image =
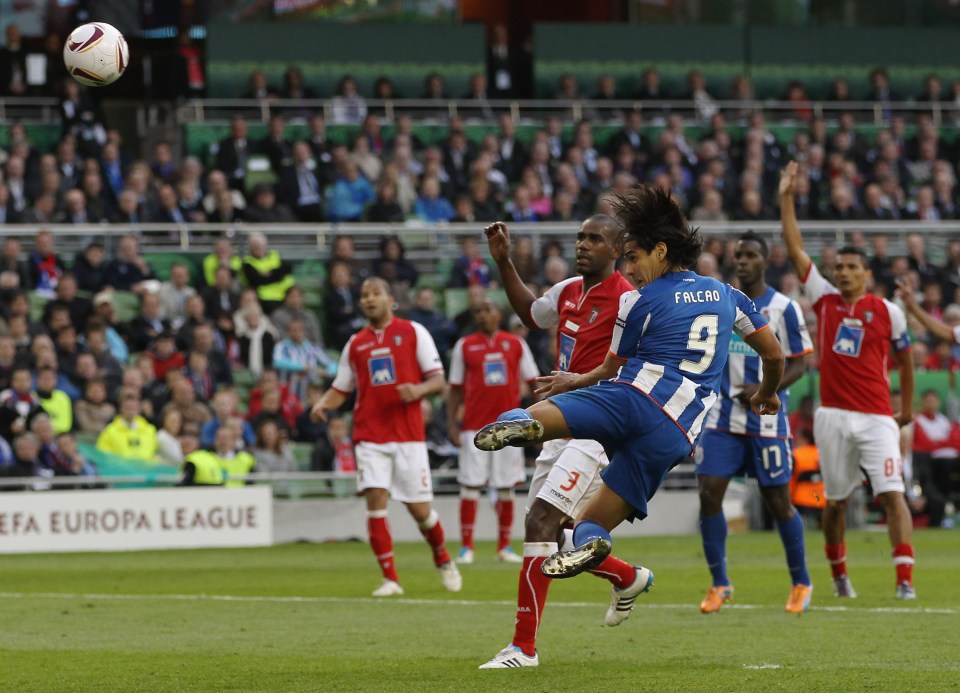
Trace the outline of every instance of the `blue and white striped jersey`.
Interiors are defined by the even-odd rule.
[[[781,408],[777,414],[758,416],[737,398],[745,384],[759,384],[762,373],[762,365],[758,354],[736,334],[731,341],[720,389],[720,398],[708,414],[705,424],[706,428],[753,436],[786,438],[790,436],[788,421],[788,393],[785,388],[780,391]],[[813,351],[813,346],[799,304],[770,287],[763,295],[754,300],[754,304],[774,331],[787,358],[799,357]]]
[[[720,281],[688,271],[669,273],[639,290],[623,294],[611,345],[611,353],[628,361],[620,370],[615,380],[632,386],[647,394],[682,428],[692,445],[697,442],[706,413],[717,400],[729,345],[734,332],[743,338],[767,326],[767,322],[743,293]]]

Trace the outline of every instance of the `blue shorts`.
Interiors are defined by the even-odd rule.
[[[560,409],[574,438],[596,440],[604,447],[611,463],[600,473],[604,483],[633,506],[636,512],[629,519],[646,517],[648,503],[669,471],[691,455],[691,445],[684,431],[650,397],[628,384],[605,381],[594,386],[554,396],[548,400]]]
[[[743,435],[717,430],[704,430],[696,454],[697,474],[727,478],[735,476],[745,476],[756,478],[763,487],[777,486],[789,483],[792,472],[792,449],[788,439]]]

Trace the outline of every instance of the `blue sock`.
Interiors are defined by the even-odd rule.
[[[531,418],[530,414],[527,410],[520,408],[516,408],[503,413],[497,417],[497,421],[527,420]]]
[[[581,521],[575,526],[573,536],[573,543],[577,548],[597,538],[602,538],[612,542],[611,536],[609,532],[595,522],[589,521]]]
[[[725,545],[727,534],[727,525],[724,514],[722,512],[710,517],[700,516],[700,525],[704,552],[713,580],[713,586],[726,586],[730,584],[726,569],[726,550]]]
[[[811,585],[811,581],[807,569],[805,558],[805,543],[803,522],[798,512],[791,519],[782,523],[778,523],[778,528],[785,551],[789,570],[793,584]]]

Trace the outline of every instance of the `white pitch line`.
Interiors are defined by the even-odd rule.
[[[255,603],[318,603],[468,606],[514,606],[516,602],[503,600],[425,599],[402,598],[281,596],[190,594],[110,594],[88,593],[40,593],[0,592],[0,599],[74,599],[128,601],[201,601]],[[861,613],[959,615],[960,608],[898,607],[871,607],[831,606],[811,606],[811,611]],[[697,606],[692,604],[643,603],[641,609],[695,610]],[[604,605],[599,602],[550,602],[550,608],[597,608]],[[747,604],[726,604],[723,610],[752,610],[779,609],[779,607]]]

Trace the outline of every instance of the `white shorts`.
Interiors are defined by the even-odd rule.
[[[380,488],[388,490],[392,498],[400,502],[409,503],[430,502],[433,498],[431,473],[426,442],[373,443],[362,442],[355,445],[355,457],[357,465],[357,491],[361,492],[369,488]]]
[[[869,478],[874,495],[890,492],[904,492],[899,426],[891,416],[865,413],[829,407],[820,407],[814,414],[814,435],[819,452],[826,499],[831,500],[844,500],[862,483],[862,474]]]
[[[595,441],[578,439],[562,439],[545,442],[537,460],[527,499],[527,511],[535,499],[541,499],[560,510],[568,517],[575,518],[578,512],[593,495],[601,484],[600,470],[610,463],[601,445]]]
[[[474,444],[475,431],[461,431],[460,438],[459,469],[457,480],[461,485],[471,487],[489,486],[496,489],[508,489],[522,483],[526,479],[524,452],[520,447],[509,447],[493,452],[480,451]]]

